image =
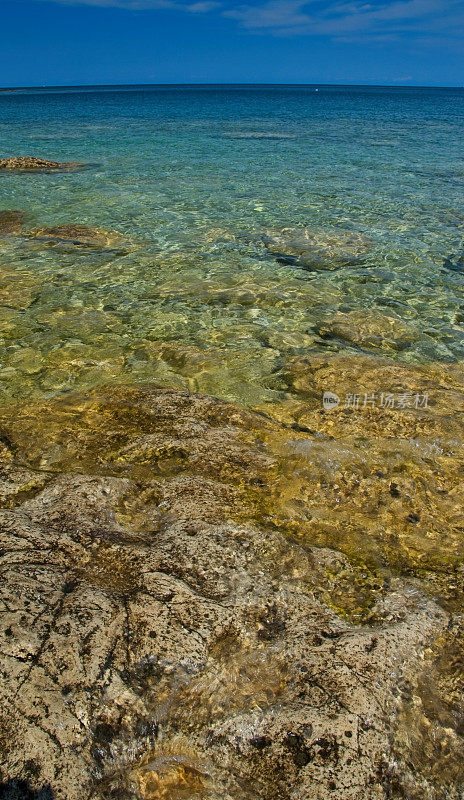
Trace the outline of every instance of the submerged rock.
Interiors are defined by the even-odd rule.
[[[365,349],[372,349],[378,352],[383,350],[400,351],[408,348],[421,337],[419,332],[398,317],[394,317],[378,312],[363,309],[344,313],[338,313],[316,326],[316,332],[324,339],[339,339],[348,344]]]
[[[453,257],[448,257],[444,259],[443,265],[445,268],[455,272],[464,272],[464,254],[460,253]]]
[[[289,427],[309,433],[307,441],[287,445],[287,452],[292,455],[285,468],[292,491],[282,478],[275,488],[281,498],[287,497],[288,516],[293,517],[295,534],[313,543],[340,549],[350,558],[363,559],[366,564],[388,565],[427,582],[447,606],[457,609],[462,601],[464,548],[459,509],[464,501],[461,468],[464,451],[462,436],[462,415],[464,411],[464,371],[461,365],[432,364],[412,366],[370,356],[315,356],[308,358],[296,357],[288,361],[282,374],[291,391],[287,406],[265,407],[282,418]],[[337,401],[329,410],[323,405],[323,394],[331,392]]]
[[[373,242],[364,235],[354,232],[335,229],[329,230],[313,230],[305,228],[288,228],[276,233],[272,232],[262,237],[262,242],[281,264],[295,265],[303,269],[314,270],[334,269],[344,266],[357,265],[365,254],[373,248]]]
[[[0,210],[0,235],[15,235],[21,233],[23,227],[25,216],[23,212],[18,210]]]
[[[31,231],[29,235],[35,239],[58,243],[62,242],[77,245],[92,246],[104,248],[109,248],[117,246],[124,242],[124,237],[119,233],[115,231],[107,231],[96,227],[83,224],[65,224],[56,226],[44,227]]]
[[[12,157],[0,159],[0,170],[29,172],[38,171],[67,171],[79,168],[84,165],[78,162],[59,162],[28,156],[21,156],[19,157]]]
[[[300,453],[326,442],[329,463],[337,457],[333,441],[295,430],[222,401],[182,391],[112,387],[0,412],[2,482],[0,524],[3,602],[0,697],[1,782],[27,781],[33,792],[49,786],[56,800],[124,798],[212,798],[286,800],[380,800],[391,781],[392,715],[399,709],[398,686],[422,674],[424,650],[448,624],[448,615],[398,568],[362,563],[335,550],[312,545],[311,536],[339,523],[340,503],[328,518],[322,492],[337,493],[317,482],[317,459],[306,473]],[[397,746],[394,769],[396,782],[409,775],[407,746]],[[342,499],[356,493],[356,480],[348,486],[335,475]],[[437,798],[433,776],[425,779],[423,797]],[[333,547],[337,549],[351,532],[344,519]],[[357,626],[345,608],[363,606]],[[368,495],[365,519],[376,520]],[[458,769],[455,785],[464,778]]]

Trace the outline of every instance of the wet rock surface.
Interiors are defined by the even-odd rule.
[[[379,506],[369,494],[369,476],[378,454],[350,446],[363,480],[346,482],[353,465],[344,455],[343,418],[330,425],[306,396],[301,406],[319,429],[282,423],[212,398],[181,391],[112,387],[63,397],[0,413],[2,619],[0,744],[3,755],[0,780],[59,798],[232,798],[347,799],[403,797],[414,764],[422,798],[457,798],[464,782],[459,760],[462,732],[456,723],[461,701],[457,667],[437,661],[436,637],[448,637],[455,664],[461,662],[460,627],[451,607],[414,570],[378,557],[380,523],[368,559],[360,541],[351,549],[353,531],[369,523],[364,533],[369,539]],[[446,456],[415,457],[412,450],[403,452],[391,428],[397,470],[407,463],[414,475],[406,474],[382,501],[391,511],[389,536],[402,536],[399,520],[421,482],[446,466]],[[402,719],[410,715],[408,687],[419,687],[423,698],[430,669],[440,676],[432,707],[423,702],[417,741],[406,740]],[[437,570],[443,569],[440,546],[448,553],[454,542],[437,542],[430,527]],[[427,747],[438,768],[426,771],[418,757],[430,730]],[[455,506],[457,495],[444,508],[427,507],[431,520]],[[310,377],[293,377],[311,386],[323,380],[314,366]],[[454,768],[450,780],[438,767],[445,757]],[[316,480],[325,446],[325,484]],[[453,554],[452,575],[459,580],[459,559]],[[448,734],[446,753],[434,745]],[[363,514],[350,522],[347,515],[361,507]],[[435,487],[425,489],[433,501]]]
[[[0,159],[0,170],[4,170],[20,172],[51,171],[67,171],[77,169],[83,167],[83,164],[76,162],[58,162],[30,156],[19,156]]]
[[[314,356],[307,358],[295,358],[287,362],[283,375],[292,391],[292,400],[273,411],[287,426],[310,433],[308,441],[289,444],[285,450],[291,454],[289,482],[293,484],[291,495],[285,487],[283,478],[275,488],[280,497],[294,497],[286,502],[298,519],[295,528],[297,534],[321,545],[334,547],[376,570],[387,564],[407,575],[426,580],[444,603],[459,610],[463,585],[462,559],[464,554],[461,521],[463,497],[462,466],[463,457],[462,432],[464,408],[464,373],[461,365],[430,364],[410,366],[371,356]],[[328,390],[340,399],[334,411],[323,409],[322,396]],[[299,499],[301,508],[298,516],[294,498]],[[362,591],[357,598],[362,607]]]

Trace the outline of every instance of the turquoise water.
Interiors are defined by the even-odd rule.
[[[207,392],[250,405],[281,401],[287,394],[279,373],[288,357],[315,352],[368,352],[409,362],[462,361],[464,308],[462,245],[464,218],[464,90],[321,87],[140,87],[0,92],[0,156],[31,155],[56,160],[85,162],[87,168],[70,173],[0,174],[0,209],[22,209],[26,214],[24,233],[0,238],[0,394],[4,403],[28,396],[38,397],[105,382],[157,381]],[[30,238],[28,230],[65,224],[84,224],[124,234],[117,245],[105,247]],[[356,330],[349,339],[323,333],[341,313]],[[396,322],[403,333],[399,347],[384,341],[382,331]],[[375,338],[355,337],[359,310],[364,313]],[[303,239],[311,244],[302,257],[295,245]]]

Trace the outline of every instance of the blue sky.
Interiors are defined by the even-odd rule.
[[[464,0],[276,0],[138,0],[2,0],[2,30],[0,34],[0,86],[11,86],[125,83],[225,82],[372,83],[400,85],[464,85]]]

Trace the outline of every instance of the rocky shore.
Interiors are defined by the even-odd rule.
[[[1,413],[1,512],[2,624],[0,741],[3,755],[0,776],[5,792],[28,791],[44,798],[134,799],[227,798],[378,800],[385,798],[458,798],[462,779],[463,730],[461,726],[462,632],[457,611],[462,600],[457,442],[445,402],[437,401],[430,410],[413,411],[400,427],[392,409],[355,416],[347,410],[327,414],[310,399],[331,371],[340,379],[346,366],[336,362],[288,366],[288,377],[300,393],[298,418],[289,409],[280,421],[212,398],[177,390],[116,387],[62,397]],[[458,406],[463,398],[459,375],[450,373],[441,380]]]

